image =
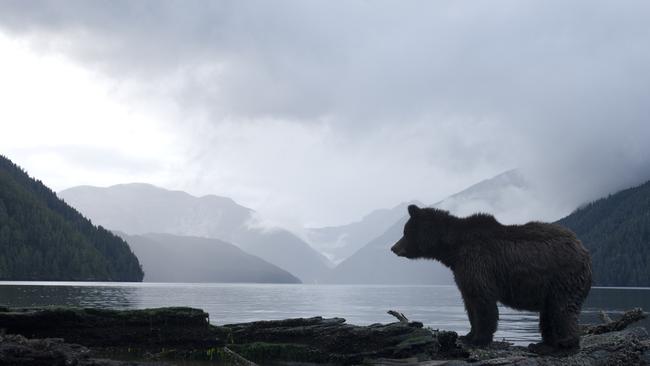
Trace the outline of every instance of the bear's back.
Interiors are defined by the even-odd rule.
[[[577,241],[575,234],[571,231],[559,225],[555,224],[539,222],[530,222],[523,225],[509,225],[504,227],[505,229],[503,232],[504,236],[502,239],[518,241],[524,240],[525,241],[550,241],[560,240]]]

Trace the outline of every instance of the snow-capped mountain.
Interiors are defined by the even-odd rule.
[[[306,229],[307,240],[311,245],[325,255],[333,262],[337,264],[341,262],[353,254],[370,241],[378,236],[382,233],[382,228],[388,227],[404,216],[404,213],[409,204],[421,204],[416,201],[402,203],[390,209],[382,209],[376,210],[363,217],[361,220],[345,225]]]

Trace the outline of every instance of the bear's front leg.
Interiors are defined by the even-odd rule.
[[[498,311],[496,299],[497,292],[483,277],[485,271],[478,267],[479,261],[472,261],[474,265],[469,268],[461,266],[454,268],[454,277],[462,296],[471,326],[471,331],[467,334],[463,340],[467,343],[474,345],[481,346],[491,343],[493,335],[497,328],[498,318]]]
[[[467,313],[471,326],[471,331],[465,336],[460,338],[466,343],[478,346],[485,346],[492,342],[494,332],[496,331],[498,322],[498,310],[496,301],[473,297],[463,296]]]
[[[477,333],[478,326],[476,322],[476,311],[475,307],[471,306],[470,300],[462,293],[466,312],[470,323],[470,332],[463,336],[460,336],[459,339],[465,343],[472,344]]]
[[[496,301],[483,300],[477,302],[475,305],[477,329],[472,342],[473,345],[482,346],[488,345],[492,342],[494,333],[497,329],[498,321],[498,310]]]

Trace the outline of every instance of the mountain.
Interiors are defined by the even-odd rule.
[[[330,271],[329,261],[320,253],[316,251],[308,244],[289,231],[281,229],[272,229],[249,228],[245,230],[239,230],[233,236],[233,240],[244,250],[289,271],[297,276],[305,283],[315,283],[327,273]]]
[[[328,283],[406,284],[453,284],[453,279],[449,270],[436,261],[414,261],[395,256],[389,249],[402,235],[404,225],[409,217],[404,207],[401,217],[384,231],[331,271],[322,281]],[[433,205],[435,207],[446,209],[456,215],[464,216],[476,212],[488,212],[505,221],[528,220],[529,213],[522,208],[522,201],[532,200],[532,190],[519,170],[511,170],[480,182]]]
[[[129,235],[118,233],[131,247],[141,262],[145,272],[144,282],[175,282],[198,283],[204,282],[247,283],[300,283],[300,280],[289,273],[255,256],[248,254],[232,244],[215,239],[161,234]]]
[[[589,250],[592,257],[592,265],[594,284],[601,286],[650,286],[650,181],[642,185],[622,191],[583,206],[557,222],[571,229]]]
[[[452,272],[436,261],[424,260],[411,260],[397,256],[390,251],[390,247],[402,236],[403,227],[408,217],[403,217],[382,234],[365,245],[353,255],[339,264],[329,275],[322,280],[323,283],[354,284],[453,284]]]
[[[484,212],[492,214],[502,223],[523,222],[538,218],[538,213],[531,213],[531,207],[538,207],[540,202],[534,195],[534,191],[520,170],[514,169],[502,173],[489,179],[484,180],[467,188],[436,203],[432,206],[446,210],[457,216],[467,216],[477,212]]]
[[[24,171],[8,159],[0,155],[0,279],[4,280],[119,281],[142,281],[143,273],[137,258],[131,251],[127,243],[104,228],[95,226],[78,212],[59,199],[56,194],[39,181],[32,178]]]
[[[329,270],[328,260],[305,242],[286,230],[279,228],[267,229],[256,226],[255,211],[240,205],[229,198],[211,195],[196,197],[181,191],[172,191],[146,184],[135,183],[117,185],[105,188],[85,186],[74,187],[60,192],[60,196],[94,221],[108,228],[131,235],[151,233],[164,233],[176,235],[214,238],[235,244],[246,251],[290,272],[306,283],[312,283]]]
[[[251,219],[253,211],[236,203],[229,198],[212,195],[201,197],[195,197],[185,192],[162,189],[149,184],[134,183],[116,185],[106,188],[87,186],[78,186],[59,192],[59,196],[96,222],[108,228],[130,234],[143,234],[153,232],[216,238],[221,238],[227,241],[237,229],[244,225]]]
[[[370,241],[380,235],[382,231],[377,228],[385,228],[390,226],[403,217],[409,204],[415,204],[422,205],[418,201],[402,203],[390,209],[382,209],[376,210],[363,217],[360,221],[340,226],[333,226],[317,228],[310,228],[306,229],[306,233],[308,241],[311,245],[325,255],[333,262],[337,264],[341,262],[353,254]]]

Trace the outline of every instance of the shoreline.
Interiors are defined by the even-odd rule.
[[[150,285],[155,286],[182,286],[186,285],[193,286],[208,286],[212,285],[217,286],[261,286],[265,285],[280,286],[334,286],[357,287],[441,287],[445,288],[450,287],[456,288],[456,284],[374,284],[352,283],[277,283],[255,282],[154,282],[142,281],[138,282],[116,281],[51,281],[29,280],[0,280],[0,286],[5,285],[64,286],[74,285],[85,286],[146,286]],[[650,286],[646,287],[632,286],[592,286],[591,289],[609,289],[646,290],[650,290]]]
[[[39,283],[28,285],[0,285],[0,303],[4,302],[10,306],[93,306],[109,309],[139,309],[172,306],[189,306],[203,309],[210,314],[211,324],[222,325],[229,323],[317,316],[346,318],[349,324],[364,325],[391,322],[393,318],[385,314],[385,310],[395,308],[430,327],[455,331],[461,334],[467,333],[470,327],[459,292],[455,286],[393,286],[337,285],[331,286],[303,285],[209,284],[126,284],[104,283],[104,287],[96,287],[94,283],[49,283],[45,286],[33,286]],[[650,309],[650,292],[640,290],[594,289],[583,309],[581,323],[598,323],[598,313],[602,309],[614,315],[636,306]],[[500,322],[495,338],[523,345],[541,340],[537,331],[538,313],[522,312],[499,306]],[[640,324],[650,330],[650,320],[645,320]]]

